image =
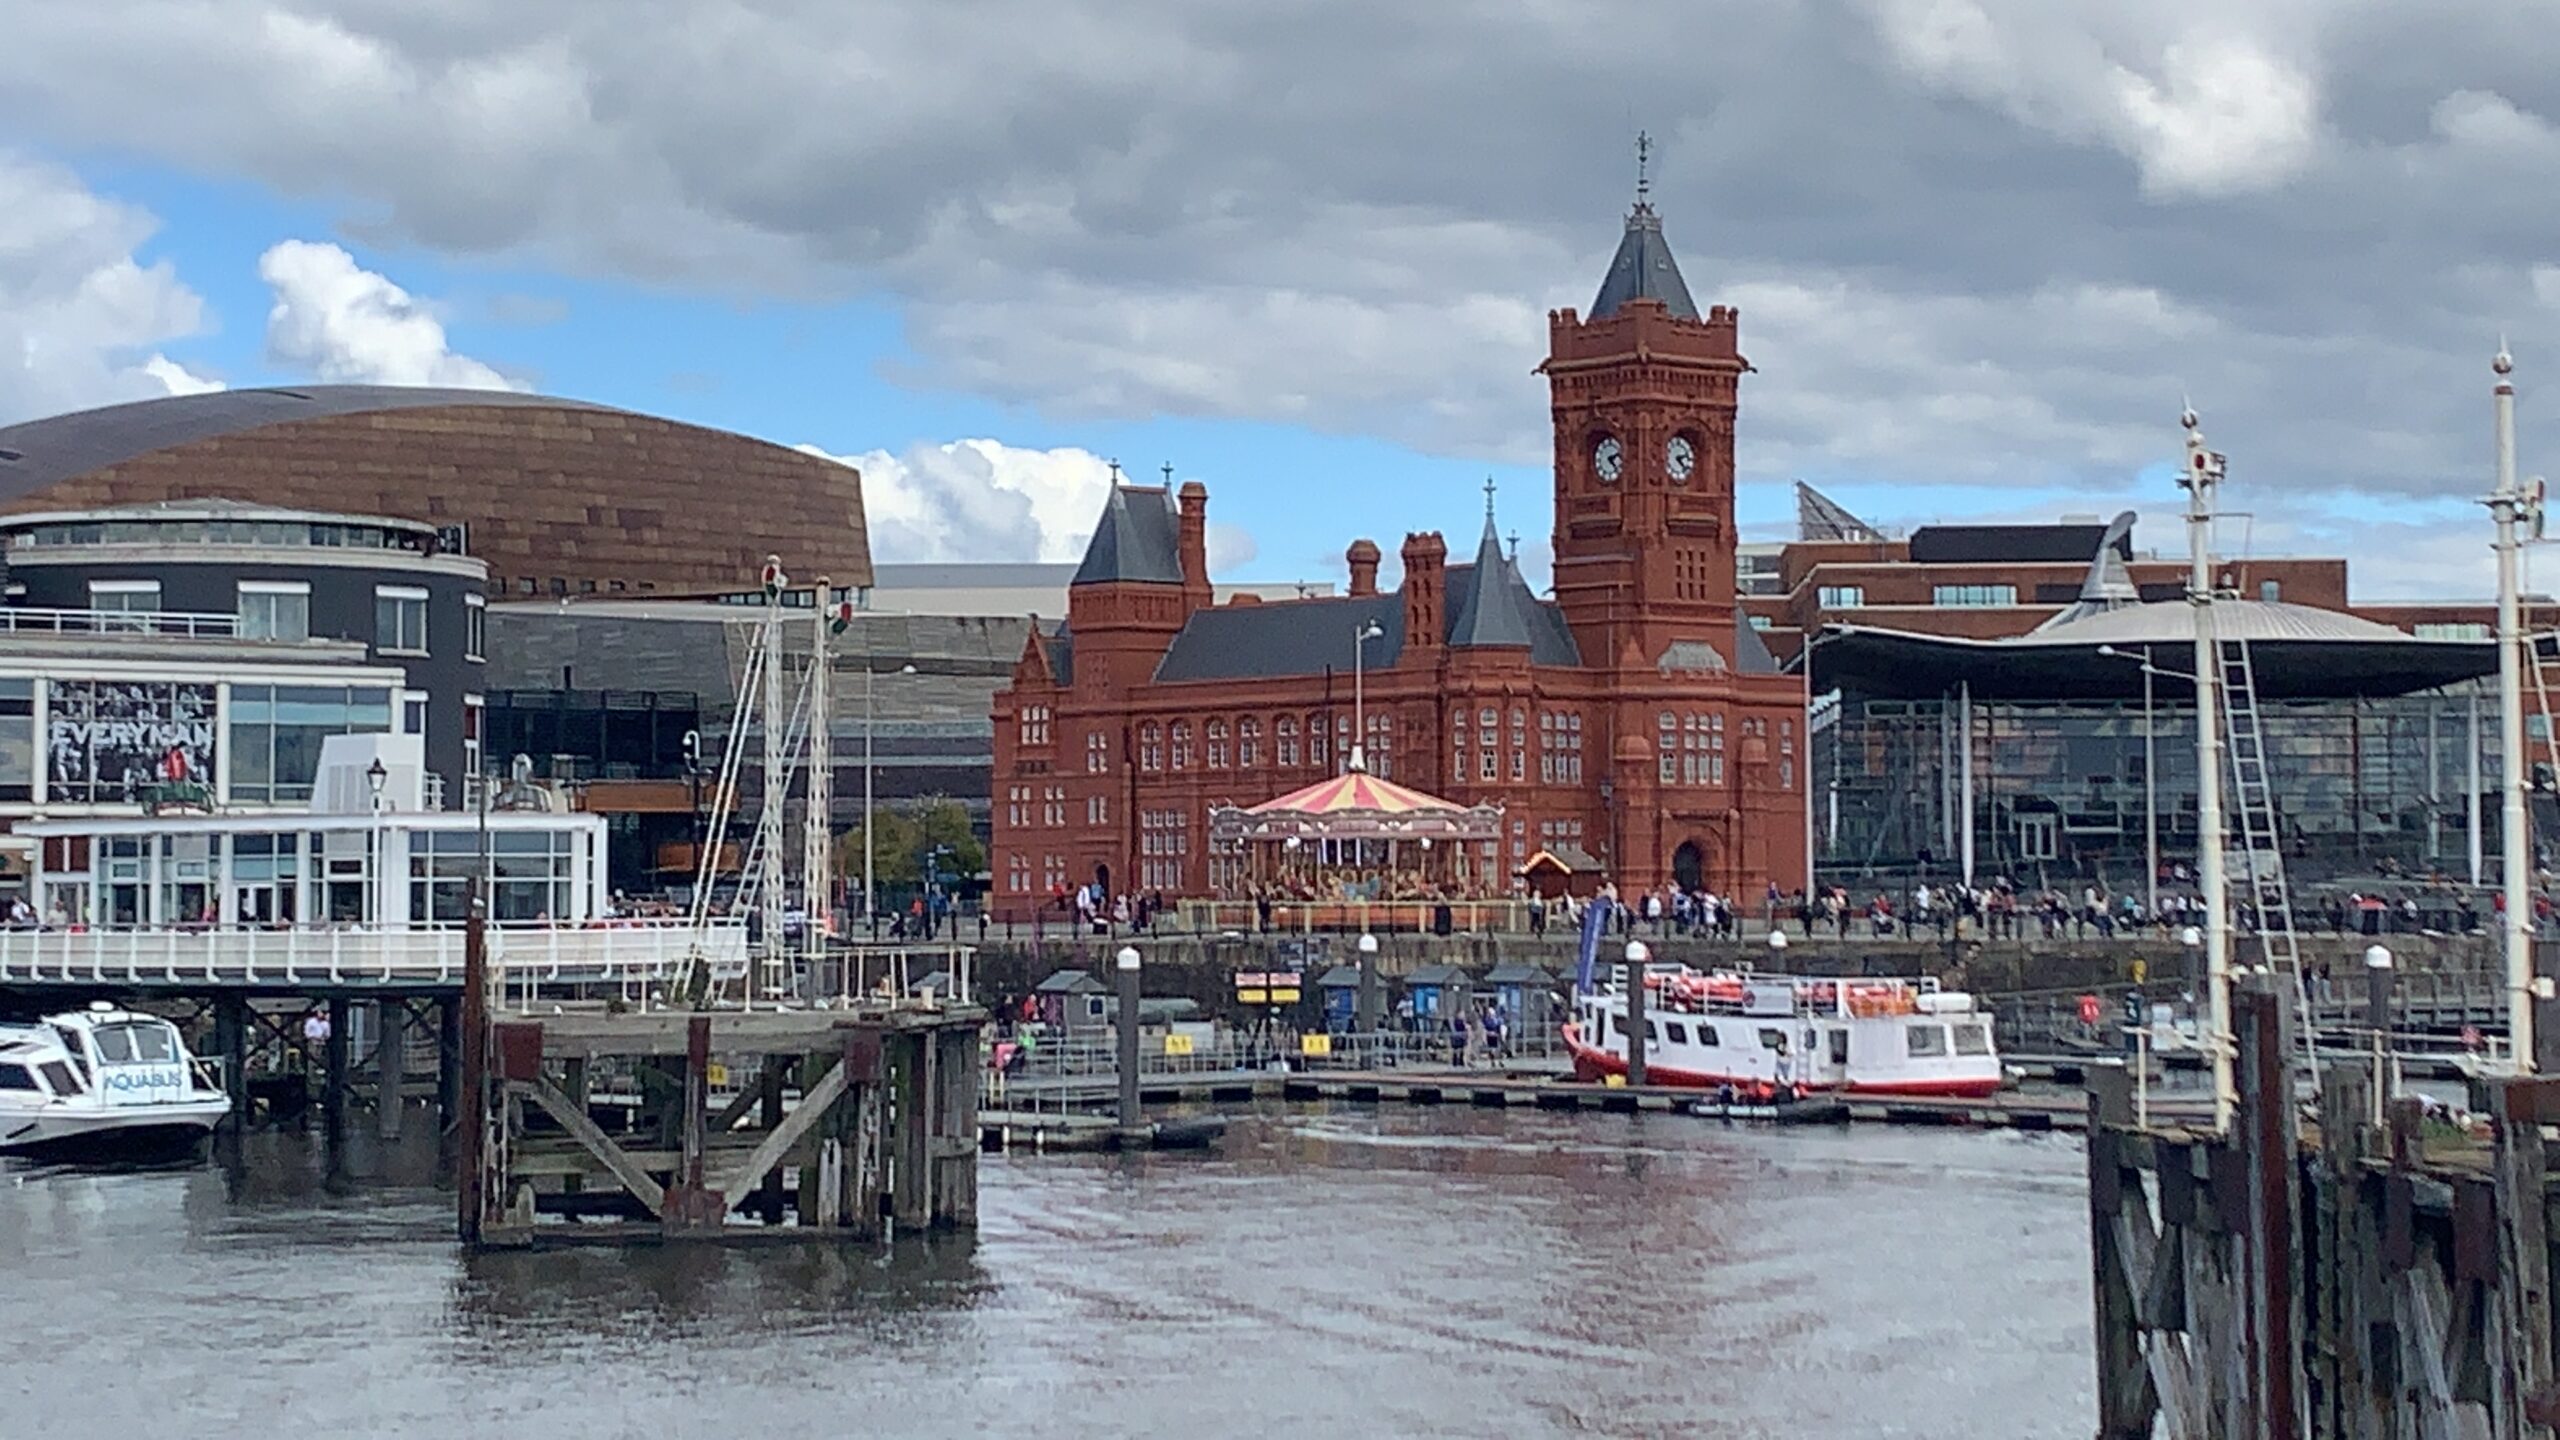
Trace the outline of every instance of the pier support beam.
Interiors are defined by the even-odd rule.
[[[397,1140],[401,1130],[404,1101],[407,1006],[404,1000],[386,997],[375,1005],[379,1038],[377,1048],[377,1135],[385,1141]]]
[[[462,1002],[458,996],[447,996],[437,1002],[438,1034],[438,1069],[437,1110],[441,1129],[453,1133],[459,1121],[462,1090]]]
[[[324,1047],[322,1107],[327,1136],[334,1141],[343,1137],[346,1104],[349,1087],[349,1075],[351,1006],[347,996],[340,994],[329,998],[326,1003],[328,1032]]]
[[[248,1090],[245,1070],[249,1048],[247,1006],[245,999],[237,994],[224,993],[215,997],[213,1031],[215,1052],[221,1059],[224,1084],[234,1124],[245,1124],[248,1118]]]

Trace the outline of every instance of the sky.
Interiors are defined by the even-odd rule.
[[[1740,518],[1747,539],[1787,536],[1800,478],[1880,527],[2141,511],[2138,544],[2176,551],[2178,412],[2192,402],[2230,466],[2223,551],[2346,555],[2357,600],[2486,596],[2490,354],[2514,350],[2528,474],[2560,371],[2560,19],[2551,0],[1528,0],[1272,0],[1255,6],[1124,0],[95,0],[13,6],[0,61],[0,422],[203,386],[335,381],[521,387],[732,429],[860,465],[878,560],[1073,558],[1117,459],[1137,478],[1205,481],[1221,579],[1340,581],[1345,544],[1413,532],[1475,533],[1488,477],[1534,581],[1544,578],[1552,441],[1538,376],[1548,309],[1589,305],[1632,198],[1637,130],[1653,136],[1652,195],[1693,294],[1741,310]]]

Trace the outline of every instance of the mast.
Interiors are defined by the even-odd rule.
[[[2220,717],[2217,692],[2220,668],[2214,612],[2211,544],[2215,492],[2223,478],[2225,459],[2205,446],[2198,415],[2190,408],[2181,417],[2186,434],[2187,468],[2180,484],[2189,494],[2187,525],[2191,564],[2188,597],[2194,616],[2198,824],[2198,868],[2204,923],[2207,997],[2216,1131],[2228,1132],[2235,1103],[2230,992],[2230,940],[2222,801]]]
[[[2531,897],[2528,884],[2532,844],[2527,821],[2525,755],[2521,687],[2521,635],[2519,589],[2520,519],[2536,508],[2516,483],[2513,362],[2503,345],[2492,361],[2495,485],[2486,502],[2494,519],[2498,593],[2499,697],[2502,809],[2501,847],[2510,1047],[2517,1073],[2530,1075],[2535,1068]]]
[[[777,556],[769,556],[763,570],[769,609],[763,632],[762,680],[763,800],[758,822],[758,898],[761,927],[760,984],[750,984],[750,994],[760,989],[767,996],[779,995],[784,949],[785,873],[782,855],[789,775],[786,760],[790,716],[784,705],[782,649],[784,593],[788,583]]]
[[[842,628],[833,599],[830,577],[820,576],[814,586],[811,671],[808,686],[810,720],[807,794],[803,828],[802,885],[804,924],[801,949],[814,979],[817,963],[823,958],[832,910],[831,863],[832,761],[829,637]]]

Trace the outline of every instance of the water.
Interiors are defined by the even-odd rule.
[[[976,1238],[902,1242],[891,1251],[785,1246],[463,1256],[451,1240],[450,1196],[424,1182],[424,1156],[350,1154],[354,1178],[328,1176],[300,1138],[251,1136],[239,1165],[159,1173],[0,1172],[0,1263],[11,1322],[0,1386],[0,1435],[437,1436],[442,1437],[1176,1435],[2044,1437],[2086,1433],[2092,1412],[2083,1163],[2075,1140],[1997,1132],[1731,1129],[1685,1117],[1391,1108],[1271,1109],[1239,1122],[1217,1156],[988,1158]]]

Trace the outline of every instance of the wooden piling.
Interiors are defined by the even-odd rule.
[[[378,1037],[376,1064],[376,1121],[378,1138],[387,1141],[398,1140],[402,1123],[407,1008],[405,1001],[395,997],[379,1000],[375,1006]]]
[[[328,1033],[323,1046],[324,1056],[322,1090],[322,1107],[327,1136],[333,1143],[344,1136],[345,1108],[349,1097],[350,1043],[349,1024],[352,1011],[348,997],[342,993],[328,998],[326,1002]]]
[[[453,1041],[459,1053],[458,1074],[460,1137],[457,1159],[458,1234],[465,1245],[477,1246],[483,1242],[488,1177],[490,1108],[487,1066],[488,1029],[487,998],[488,970],[483,903],[476,895],[465,928],[463,983]]]

